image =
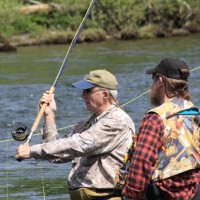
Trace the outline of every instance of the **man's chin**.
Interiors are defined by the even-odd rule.
[[[86,103],[87,110],[91,112],[93,112],[91,110],[91,106],[90,105]]]

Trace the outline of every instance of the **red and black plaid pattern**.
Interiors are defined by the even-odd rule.
[[[164,133],[164,126],[163,122],[160,117],[160,116],[154,113],[148,113],[144,118],[139,131],[137,143],[137,146],[135,150],[129,170],[126,184],[122,192],[124,196],[135,199],[143,199],[149,182],[151,181],[152,174],[154,170],[153,166],[154,166],[158,158],[158,152],[162,145],[162,137]],[[197,186],[199,182],[200,174],[199,169],[195,170],[192,170],[163,180],[159,180],[156,184],[161,190],[163,194],[168,196],[168,199],[184,200],[191,199],[194,197]]]

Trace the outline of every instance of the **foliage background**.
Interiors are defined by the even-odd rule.
[[[79,40],[79,42],[85,42],[106,40],[111,38],[124,39],[148,38],[155,37],[167,37],[177,35],[186,35],[200,32],[200,1],[192,0],[107,0],[97,0],[95,5],[83,31]],[[64,43],[71,41],[71,40],[81,21],[89,5],[90,1],[88,0],[40,0],[41,3],[49,3],[55,6],[55,10],[25,14],[20,13],[21,8],[31,5],[25,0],[0,0],[0,42],[8,41],[23,45],[35,43]],[[20,41],[19,36],[26,37]]]

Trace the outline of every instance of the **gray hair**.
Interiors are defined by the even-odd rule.
[[[110,89],[108,89],[103,87],[95,86],[98,88],[103,88],[101,89],[109,91],[110,95],[111,95],[115,102],[117,102],[118,90]]]
[[[115,102],[115,105],[120,108],[124,111],[124,109],[122,107],[122,105],[121,107],[117,100],[118,92],[118,90],[114,90],[108,89],[109,92]]]
[[[108,90],[115,101],[117,101],[118,91],[116,90],[112,90],[110,89]]]

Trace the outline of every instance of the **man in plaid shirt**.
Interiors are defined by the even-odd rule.
[[[134,153],[132,159],[128,174],[127,180],[122,192],[124,199],[128,199],[167,200],[175,199],[176,200],[199,200],[200,198],[198,187],[200,178],[199,157],[200,148],[199,141],[199,129],[198,125],[199,121],[199,115],[179,115],[180,111],[189,109],[193,106],[190,95],[188,91],[188,82],[189,70],[186,64],[181,60],[174,58],[165,58],[154,68],[147,71],[147,74],[152,74],[153,78],[153,84],[150,97],[150,101],[155,108],[148,112],[145,116],[140,127],[137,140],[137,145]]]

